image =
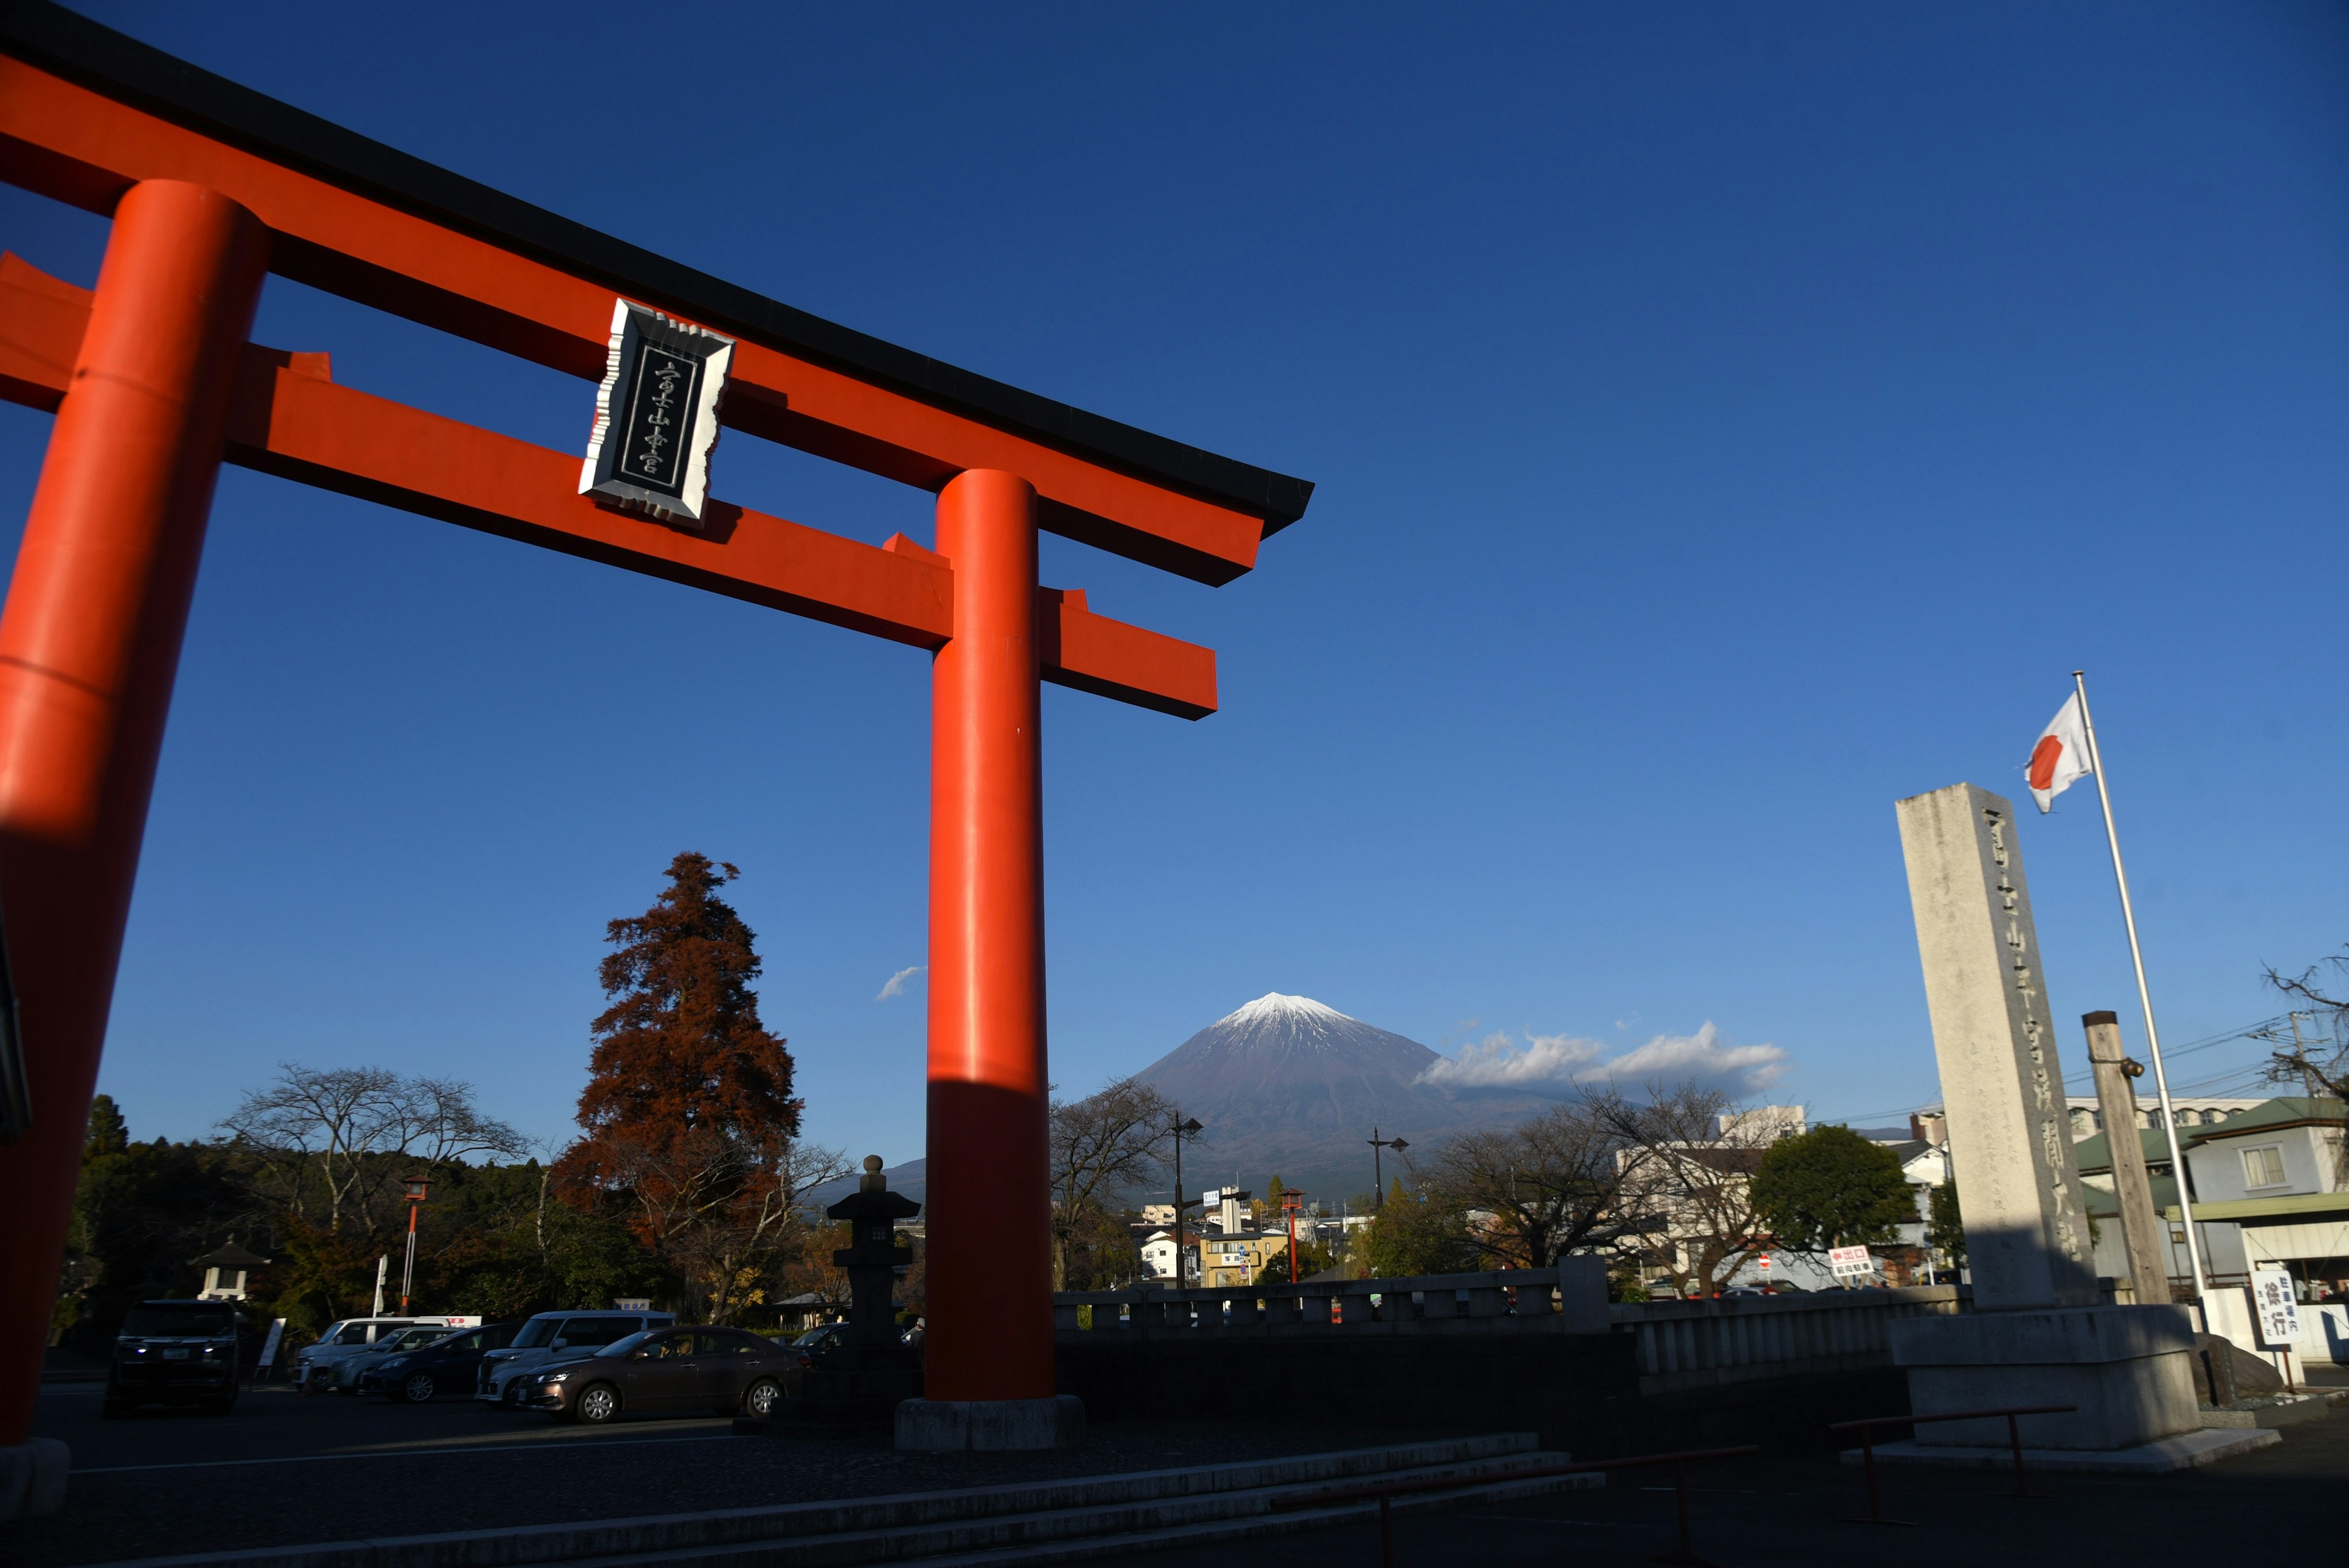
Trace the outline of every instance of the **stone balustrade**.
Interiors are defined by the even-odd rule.
[[[1634,1337],[1641,1391],[1664,1393],[1764,1378],[1835,1374],[1889,1366],[1889,1325],[1903,1318],[1963,1311],[1963,1288],[1943,1286],[1608,1304],[1598,1259],[1568,1259],[1563,1289],[1558,1268],[1350,1281],[1271,1282],[1243,1287],[1058,1293],[1054,1298],[1055,1335],[1066,1345],[1138,1344],[1178,1338],[1186,1345],[1264,1337],[1619,1334]]]
[[[1833,1374],[1891,1366],[1888,1336],[1891,1323],[1913,1316],[1954,1314],[1965,1309],[1963,1287],[1936,1286],[1612,1304],[1608,1310],[1615,1330],[1637,1334],[1640,1386],[1644,1393],[1663,1393],[1764,1378]]]

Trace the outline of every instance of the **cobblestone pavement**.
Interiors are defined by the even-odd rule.
[[[39,1568],[248,1547],[740,1507],[1174,1467],[1368,1446],[1441,1434],[1301,1425],[1234,1427],[1123,1422],[1096,1428],[1083,1449],[1066,1454],[899,1455],[883,1439],[735,1438],[722,1417],[639,1418],[593,1430],[457,1398],[405,1407],[378,1398],[304,1397],[279,1387],[249,1392],[228,1417],[149,1408],[119,1421],[100,1421],[96,1384],[52,1384],[43,1387],[35,1432],[68,1442],[75,1467],[64,1513],[0,1527],[0,1560],[12,1568]]]

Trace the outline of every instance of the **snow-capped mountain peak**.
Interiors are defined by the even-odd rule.
[[[1310,998],[1272,992],[1254,1000],[1218,1021],[1218,1026],[1244,1027],[1255,1024],[1294,1022],[1323,1024],[1357,1022],[1350,1017]]]
[[[1365,1141],[1375,1128],[1432,1148],[1452,1131],[1522,1117],[1540,1103],[1526,1096],[1483,1092],[1470,1099],[1423,1081],[1429,1066],[1444,1059],[1423,1044],[1347,1015],[1308,997],[1275,992],[1258,997],[1206,1027],[1137,1075],[1208,1129],[1195,1159],[1216,1179],[1252,1185],[1277,1172],[1287,1181],[1341,1196],[1369,1184],[1373,1173]]]

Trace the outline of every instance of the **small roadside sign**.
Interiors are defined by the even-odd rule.
[[[275,1363],[285,1328],[287,1320],[281,1317],[274,1320],[257,1356],[254,1369],[255,1376],[265,1374]]]
[[[1765,1273],[1773,1267],[1772,1261],[1769,1255],[1765,1253],[1758,1256],[1758,1266],[1761,1271]]]
[[[2300,1323],[2292,1279],[2286,1270],[2264,1267],[2252,1269],[2251,1288],[2257,1329],[2262,1346],[2271,1349],[2291,1349],[2299,1337]]]
[[[1833,1248],[1828,1251],[1832,1273],[1838,1278],[1863,1276],[1874,1273],[1874,1265],[1868,1248],[1864,1245]]]

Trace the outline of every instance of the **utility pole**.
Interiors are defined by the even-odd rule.
[[[1401,1155],[1410,1145],[1400,1136],[1392,1139],[1383,1139],[1379,1137],[1379,1127],[1374,1123],[1373,1137],[1368,1141],[1374,1150],[1374,1207],[1383,1209],[1384,1187],[1380,1158],[1382,1150],[1390,1148]]]
[[[1185,1117],[1174,1122],[1169,1128],[1174,1141],[1174,1200],[1175,1231],[1174,1240],[1175,1289],[1185,1288],[1187,1282],[1185,1264],[1186,1255],[1184,1221],[1185,1210],[1189,1205],[1185,1197],[1182,1174],[1182,1147],[1185,1140],[1203,1130],[1203,1126],[1195,1118]]]

